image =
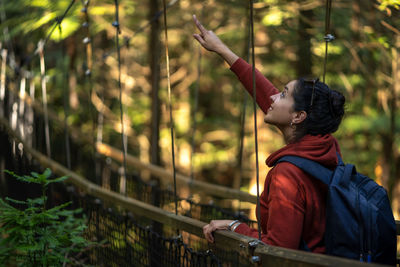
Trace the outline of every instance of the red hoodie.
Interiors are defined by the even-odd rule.
[[[337,159],[336,152],[341,153],[336,139],[330,135],[319,136],[305,135],[300,141],[287,145],[269,156],[265,163],[272,168],[267,175],[263,191],[260,197],[260,222],[262,233],[262,241],[267,244],[294,249],[298,249],[303,239],[312,252],[325,253],[324,236],[327,186],[318,180],[313,178],[291,163],[285,162],[280,163],[273,167],[276,161],[280,158],[287,155],[294,155],[313,160],[331,169],[337,165]],[[279,92],[261,73],[256,72],[256,92],[257,102],[261,109],[266,113],[271,103],[270,96]],[[242,59],[238,59],[230,69],[236,74],[248,91],[252,94],[252,67]],[[238,233],[253,237],[258,239],[258,231],[242,223],[234,230]]]

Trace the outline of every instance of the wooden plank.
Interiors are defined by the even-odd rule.
[[[270,266],[301,267],[320,266],[324,266],[357,267],[363,267],[367,266],[374,267],[383,267],[388,265],[384,265],[372,263],[364,263],[357,260],[354,260],[343,258],[308,252],[290,249],[283,248],[274,246],[265,245],[263,246],[257,246],[254,252],[254,256],[258,256],[263,266]]]

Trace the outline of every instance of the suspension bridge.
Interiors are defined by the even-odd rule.
[[[94,66],[92,37],[90,33],[90,1],[82,1],[81,11],[83,15],[82,31],[86,57],[82,69],[84,86],[89,90],[85,100],[94,111],[84,115],[96,120],[90,134],[68,121],[70,111],[67,104],[69,95],[66,89],[62,89],[63,99],[63,112],[52,109],[47,101],[49,77],[46,73],[46,47],[55,31],[62,35],[62,22],[77,3],[72,0],[46,36],[22,65],[15,61],[14,51],[5,31],[1,49],[0,100],[1,170],[8,169],[22,174],[49,168],[56,174],[70,176],[64,186],[52,188],[51,195],[55,202],[61,199],[72,200],[74,206],[83,208],[88,220],[87,238],[91,240],[104,241],[104,244],[87,253],[87,264],[98,266],[275,266],[365,266],[365,263],[341,258],[270,246],[258,240],[227,231],[216,231],[214,244],[207,243],[203,237],[202,227],[212,219],[237,219],[256,228],[258,223],[249,218],[248,214],[258,203],[258,197],[239,190],[194,179],[193,175],[178,174],[175,164],[174,128],[169,63],[167,11],[178,1],[163,2],[163,9],[157,11],[143,28],[138,29],[135,34],[163,16],[168,97],[168,107],[171,143],[171,161],[173,166],[167,169],[144,161],[128,153],[128,142],[138,142],[125,133],[130,131],[123,105],[122,66],[121,49],[129,45],[129,40],[120,44],[122,27],[119,18],[119,2],[115,0],[113,5],[115,17],[111,25],[115,30],[115,49],[105,54],[103,58],[112,57],[117,61],[116,80],[115,86],[118,90],[119,117],[107,111],[103,95],[96,93],[92,83]],[[119,140],[120,146],[107,144],[102,138],[105,116],[110,121],[119,123],[118,131],[113,140]],[[5,195],[14,191],[20,186],[6,181],[3,173],[1,179],[1,193]],[[242,211],[223,204],[225,199],[238,201],[248,208]],[[196,193],[210,200],[207,204],[198,201],[192,196]],[[179,196],[181,189],[190,190],[190,197]],[[41,97],[36,96],[36,85],[40,83]],[[40,73],[31,70],[38,60]],[[155,177],[157,182],[142,178],[141,175]],[[249,41],[253,44],[252,59],[254,63],[254,41]],[[397,233],[400,234],[400,223],[397,221]],[[69,72],[62,65],[60,72]],[[326,38],[326,53],[330,39]],[[94,108],[103,111],[95,114]],[[253,4],[250,0],[250,12]],[[325,31],[329,34],[329,25]],[[326,67],[325,60],[324,71],[324,80]],[[254,130],[257,134],[257,123]]]

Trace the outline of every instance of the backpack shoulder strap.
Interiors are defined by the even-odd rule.
[[[296,156],[285,156],[281,158],[275,163],[275,165],[281,162],[289,162],[293,164],[307,173],[321,181],[327,185],[330,185],[332,174],[333,176],[333,171],[332,171],[318,163],[312,160]]]

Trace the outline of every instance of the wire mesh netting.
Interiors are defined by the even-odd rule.
[[[87,196],[83,196],[77,193],[69,187],[69,192],[74,205],[83,208],[83,213],[87,216],[88,226],[85,234],[87,239],[97,242],[99,244],[86,252],[89,263],[98,266],[252,266],[247,256],[230,249],[211,246],[201,237],[197,237],[186,232],[179,231],[179,235],[167,225],[161,224],[142,217],[137,217],[131,213],[127,213],[115,207],[109,206],[100,200]]]

